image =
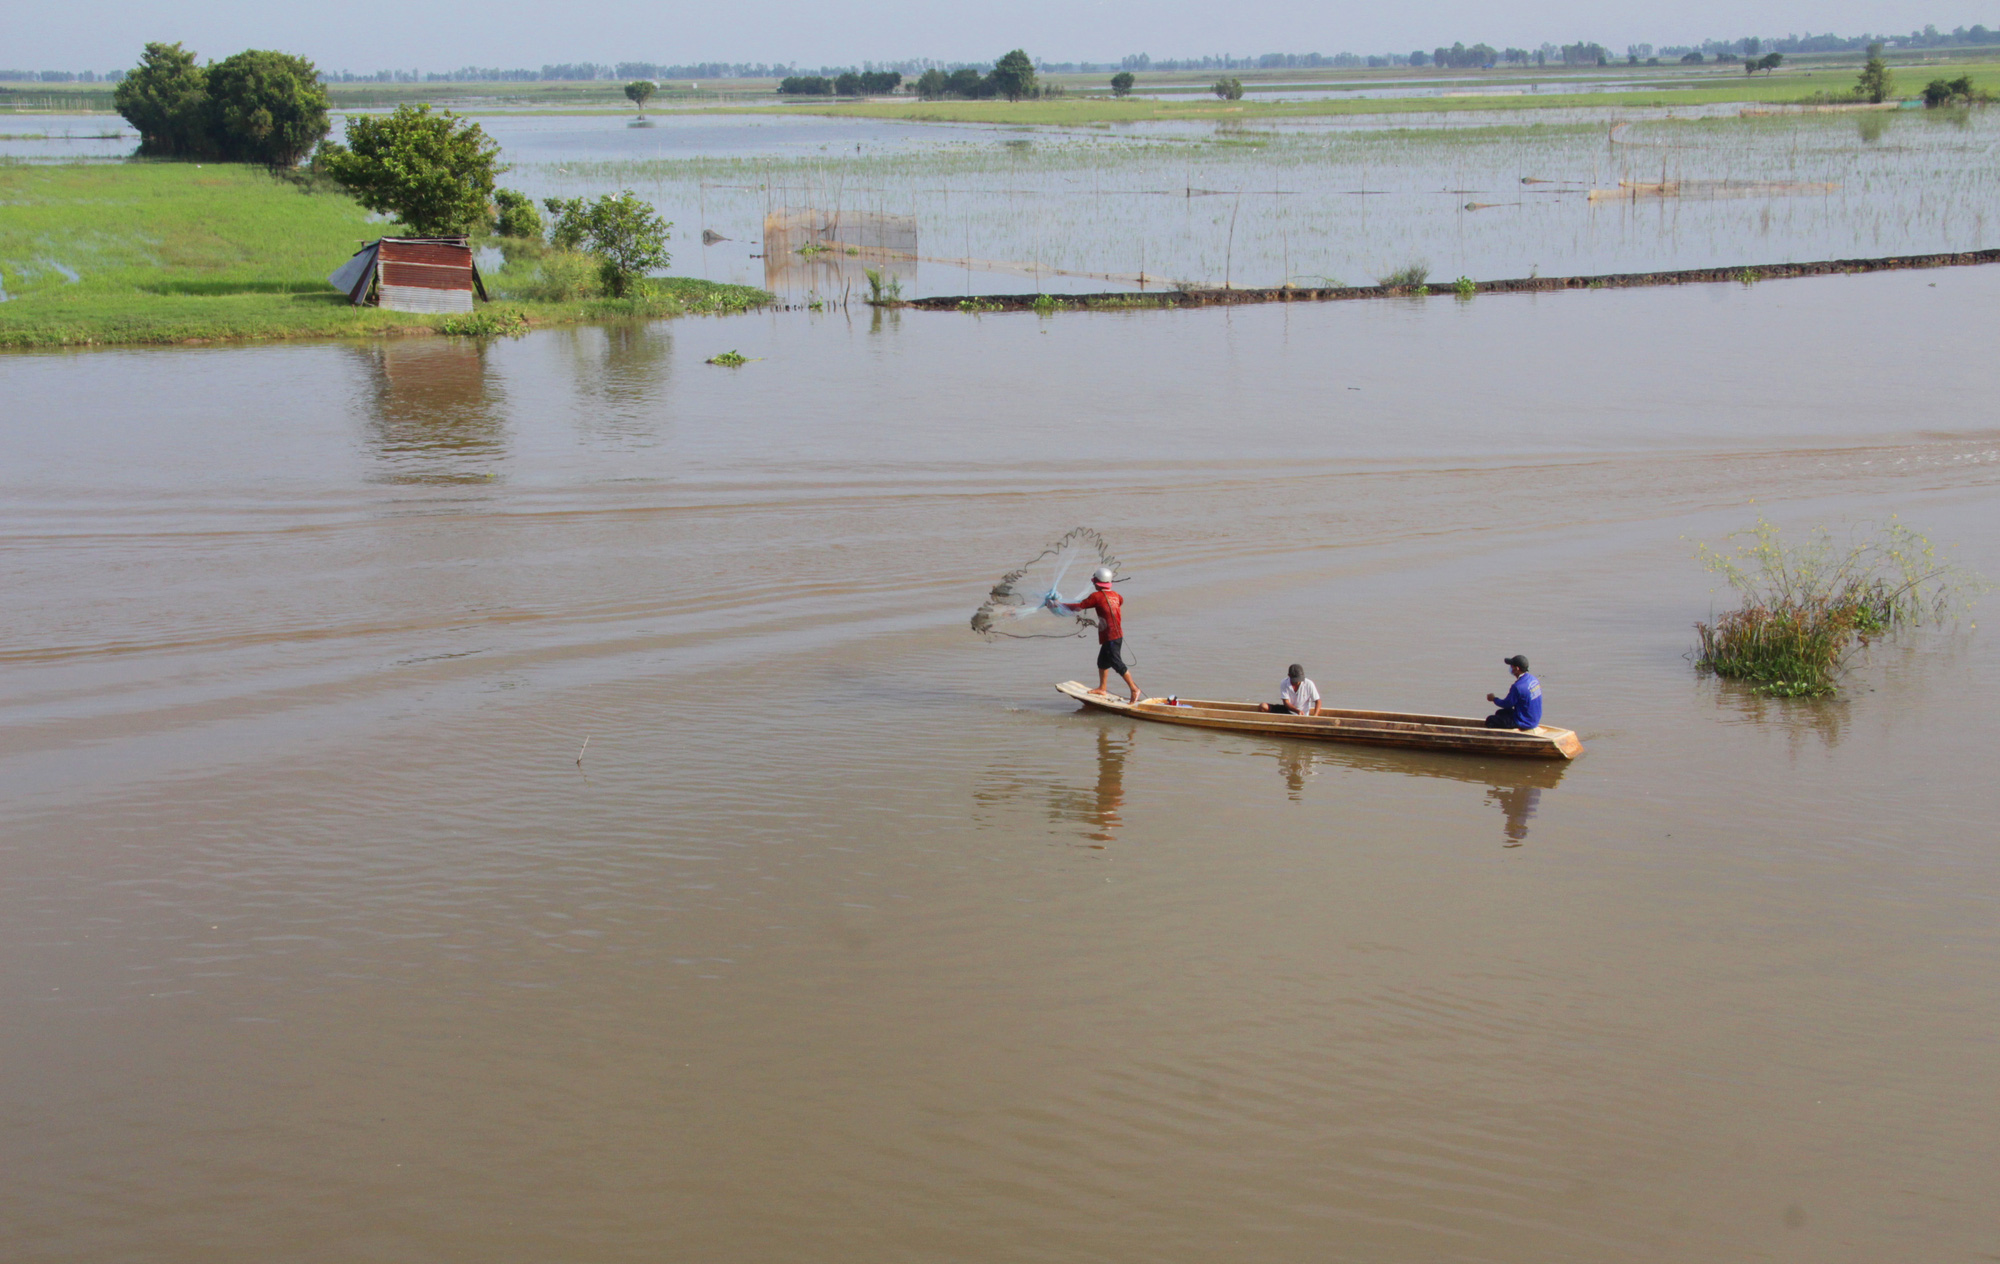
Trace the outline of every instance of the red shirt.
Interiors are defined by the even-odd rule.
[[[1099,615],[1099,643],[1122,639],[1122,596],[1109,588],[1100,588],[1082,601],[1067,607],[1074,611],[1095,610]]]

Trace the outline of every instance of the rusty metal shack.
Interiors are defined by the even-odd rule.
[[[475,298],[488,299],[466,236],[444,237],[385,237],[366,245],[327,279],[355,305],[374,305],[389,310],[422,313],[472,312]]]

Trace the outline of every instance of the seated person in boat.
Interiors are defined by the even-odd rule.
[[[1296,663],[1289,666],[1286,680],[1281,683],[1279,702],[1259,704],[1261,712],[1316,716],[1321,711],[1321,697],[1314,682],[1305,677],[1303,667]]]
[[[1529,663],[1525,656],[1515,655],[1504,659],[1515,680],[1505,696],[1486,695],[1487,701],[1497,704],[1499,709],[1485,720],[1486,727],[1497,729],[1532,730],[1540,725],[1543,709],[1542,691],[1538,679],[1529,672]]]

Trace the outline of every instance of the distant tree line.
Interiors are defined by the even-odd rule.
[[[938,69],[926,70],[915,82],[912,89],[923,99],[984,99],[998,97],[1016,100],[1054,94],[1038,81],[1037,65],[1022,49],[1015,49],[1004,55],[984,74],[972,67],[961,67],[948,74]]]
[[[849,72],[830,77],[816,75],[790,76],[781,80],[777,93],[784,95],[813,96],[861,96],[884,95],[896,92],[902,81],[902,73],[891,71]]]

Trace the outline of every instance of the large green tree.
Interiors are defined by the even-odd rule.
[[[1009,52],[999,59],[989,77],[996,94],[1006,96],[1011,102],[1033,93],[1036,81],[1036,71],[1032,60],[1021,48]]]
[[[196,55],[178,44],[148,43],[139,65],[119,82],[114,94],[115,108],[140,135],[139,153],[148,156],[203,156],[208,152],[207,73],[197,62]]]
[[[247,50],[210,65],[207,75],[209,134],[217,156],[225,160],[288,167],[298,164],[329,131],[328,98],[311,60],[270,50]]]
[[[497,163],[500,146],[476,123],[448,111],[433,114],[429,105],[404,104],[387,116],[354,116],[348,120],[345,146],[329,142],[322,146],[315,163],[371,210],[393,214],[415,235],[469,234],[487,225],[496,176],[508,168]]]

